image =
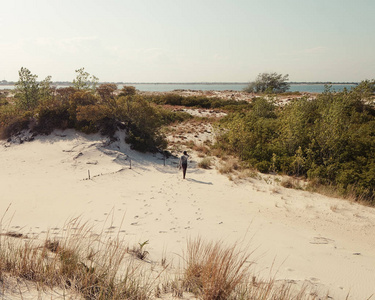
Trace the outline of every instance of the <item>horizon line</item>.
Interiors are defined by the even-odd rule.
[[[204,82],[206,81],[198,82],[130,82],[126,82],[105,81],[101,81],[97,83],[100,84],[198,84],[196,85],[203,84],[213,85],[216,84],[242,84],[248,84],[251,82],[225,82],[221,81],[217,82]],[[360,82],[352,81],[298,81],[294,81],[292,82],[286,82],[289,84],[357,84]],[[0,80],[0,85],[12,85],[18,81],[12,81],[2,80],[1,82]],[[71,81],[52,81],[53,84],[58,83],[73,84],[73,82]]]

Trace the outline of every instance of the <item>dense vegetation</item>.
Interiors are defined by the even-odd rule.
[[[0,107],[0,137],[4,139],[17,134],[24,129],[29,129],[38,134],[49,134],[55,129],[63,129],[72,128],[88,133],[100,132],[105,135],[113,136],[117,129],[121,128],[127,131],[126,141],[131,144],[134,149],[141,151],[155,151],[165,148],[166,142],[160,131],[161,126],[187,117],[181,113],[169,111],[151,103],[137,94],[135,88],[126,86],[119,92],[115,84],[104,84],[97,86],[98,79],[81,69],[77,70],[77,78],[73,81],[74,87],[54,89],[51,84],[51,77],[47,78],[41,82],[37,82],[37,76],[32,74],[28,69],[22,68],[19,72],[19,80],[16,85],[16,92],[13,98],[2,97]]]
[[[252,102],[225,100],[217,98],[197,97],[185,97],[175,94],[144,96],[137,94],[134,87],[126,86],[119,92],[115,84],[103,84],[98,86],[98,79],[81,69],[77,70],[77,76],[72,87],[53,89],[50,76],[40,82],[35,81],[38,77],[23,67],[19,73],[20,78],[17,83],[14,97],[8,97],[6,92],[0,93],[0,137],[4,139],[17,134],[24,129],[28,129],[38,134],[49,134],[55,129],[73,128],[88,133],[100,132],[112,137],[119,128],[127,131],[126,142],[130,143],[134,149],[141,151],[156,151],[166,148],[166,142],[160,130],[163,125],[189,118],[187,114],[166,109],[162,105],[225,109],[230,114],[218,124],[219,134],[216,146],[232,154],[236,154],[246,163],[262,172],[277,172],[307,178],[316,185],[332,185],[343,195],[353,195],[375,205],[375,110],[373,98],[375,91],[375,81],[364,81],[350,91],[334,93],[329,88],[314,100],[303,98],[294,100],[283,106],[278,105],[268,96],[264,98],[254,98]]]
[[[166,105],[179,106],[199,108],[210,109],[222,109],[228,111],[237,111],[248,110],[251,106],[248,101],[227,100],[216,97],[194,96],[183,96],[176,93],[170,93],[162,95],[156,95],[144,96],[149,101],[161,105]]]
[[[218,141],[218,146],[232,153],[236,153],[241,159],[262,172],[281,172],[291,175],[304,176],[319,184],[334,185],[344,195],[353,194],[375,204],[375,110],[374,103],[368,100],[375,91],[375,81],[364,81],[351,91],[344,91],[340,93],[332,93],[329,87],[313,101],[306,98],[295,100],[282,107],[278,106],[271,100],[260,98],[254,100],[252,109],[246,112],[236,113],[230,115],[221,121],[219,127],[222,133]]]

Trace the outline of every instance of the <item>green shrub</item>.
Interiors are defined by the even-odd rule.
[[[253,102],[251,110],[233,113],[221,120],[218,129],[217,147],[231,152],[262,172],[281,171],[286,174],[307,177],[311,180],[318,180],[320,184],[333,185],[342,195],[353,194],[372,203],[375,195],[375,165],[373,157],[375,150],[375,109],[368,99],[371,92],[368,81],[360,91],[356,89],[339,93],[333,93],[328,89],[314,100],[309,100],[305,98],[294,100],[282,107],[276,106],[273,102],[266,99],[260,98]]]
[[[49,134],[55,129],[65,129],[71,127],[72,125],[70,121],[70,116],[67,107],[59,106],[61,107],[47,108],[43,107],[38,110],[37,117],[37,124],[33,129],[38,133],[45,134]]]

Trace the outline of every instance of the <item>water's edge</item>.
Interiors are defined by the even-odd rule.
[[[241,91],[249,84],[245,83],[126,83],[124,84],[122,83],[117,85],[120,90],[124,85],[129,85],[134,86],[137,90],[141,91],[150,92],[167,92],[177,90],[197,90],[208,91],[206,90],[222,91],[226,90]],[[289,92],[298,92],[321,93],[325,91],[326,84],[318,83],[300,83],[296,84],[290,84]],[[345,88],[348,90],[356,86],[356,83],[338,83],[336,84],[331,84],[332,90],[337,92],[341,91]],[[16,87],[13,85],[0,85],[0,90],[9,89],[13,89]],[[58,88],[70,86],[68,85],[62,85],[58,84],[54,85]]]

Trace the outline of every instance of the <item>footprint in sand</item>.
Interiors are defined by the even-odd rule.
[[[323,237],[314,237],[312,241],[310,241],[310,244],[328,244],[334,242],[334,240]]]
[[[318,278],[312,277],[308,280],[312,283],[315,284],[320,282],[320,280]]]

